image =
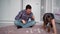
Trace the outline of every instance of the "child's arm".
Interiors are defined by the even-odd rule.
[[[44,26],[46,26],[44,22],[43,23],[42,27],[45,31],[46,29],[46,27]]]
[[[52,22],[54,34],[57,34],[55,22],[54,18],[52,21]]]

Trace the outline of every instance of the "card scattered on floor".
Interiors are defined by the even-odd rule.
[[[30,28],[22,28],[16,29],[18,28],[14,25],[11,26],[3,27],[0,28],[0,34],[52,34],[50,33],[49,33],[43,30],[40,25],[35,25],[34,27]]]

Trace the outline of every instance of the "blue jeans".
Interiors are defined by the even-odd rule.
[[[21,27],[26,28],[32,26],[37,22],[33,21],[35,20],[29,21],[25,24],[24,24],[20,21],[19,20],[15,20],[14,23],[16,26],[23,26]]]

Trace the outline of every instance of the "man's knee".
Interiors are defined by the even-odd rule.
[[[21,21],[17,20],[16,21],[15,19],[14,24],[18,26],[23,26],[24,25]]]
[[[19,21],[17,19],[16,21],[15,19],[14,24],[17,25]]]
[[[35,21],[31,21],[32,24],[36,24],[36,22]]]

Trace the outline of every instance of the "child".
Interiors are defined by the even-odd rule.
[[[54,16],[52,13],[47,13],[45,14],[44,14],[43,18],[44,24],[43,22],[43,27],[45,30],[46,28],[49,33],[51,28],[53,30],[53,34],[57,34],[56,31],[55,21]]]

